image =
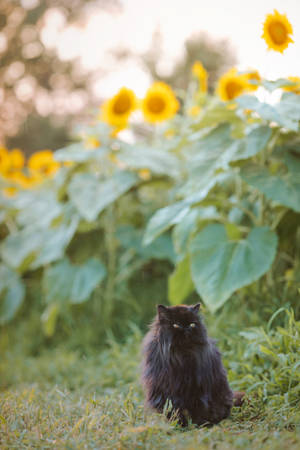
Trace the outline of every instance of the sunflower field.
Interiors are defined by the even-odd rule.
[[[300,77],[295,75],[271,81],[256,69],[239,70],[233,66],[219,78],[214,88],[204,61],[195,60],[191,69],[188,88],[177,90],[160,80],[154,80],[141,99],[125,85],[74,129],[72,144],[54,151],[46,147],[26,157],[21,148],[0,148],[0,448],[37,448],[174,449],[299,449],[299,444],[300,224]],[[246,392],[242,408],[233,407],[230,418],[211,428],[197,428],[190,423],[185,433],[159,414],[145,410],[139,376],[141,341],[158,304],[199,303],[210,335],[217,340],[232,389]],[[281,54],[293,43],[293,29],[286,15],[274,10],[263,22],[262,45]]]
[[[168,277],[168,301],[178,305],[196,292],[210,311],[214,312],[235,296],[245,304],[258,295],[269,305],[275,302],[296,306],[299,299],[300,265],[300,136],[299,131],[300,109],[300,79],[293,77],[271,81],[264,79],[257,71],[239,72],[234,67],[220,78],[214,96],[207,92],[207,72],[198,60],[193,67],[190,86],[187,92],[175,92],[163,82],[154,82],[143,99],[138,99],[133,91],[124,87],[102,105],[101,110],[89,124],[76,129],[74,143],[55,152],[43,150],[34,154],[26,161],[20,149],[0,148],[1,198],[1,246],[0,323],[5,324],[15,317],[22,305],[26,309],[34,304],[26,303],[33,283],[41,294],[39,308],[44,331],[49,337],[55,332],[56,318],[93,299],[102,318],[109,320],[117,307],[141,309],[138,297],[129,289],[132,277],[143,279],[145,268],[158,271]],[[265,22],[263,35],[269,47],[281,52],[291,40],[285,18],[276,11]],[[263,101],[275,92],[280,93],[276,102]],[[123,139],[124,130],[129,131],[129,139]],[[259,88],[260,98],[255,95]]]

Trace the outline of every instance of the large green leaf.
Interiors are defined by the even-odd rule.
[[[190,268],[189,258],[187,256],[185,259],[178,263],[174,272],[169,276],[168,283],[168,296],[170,303],[174,305],[182,303],[182,302],[187,296],[193,292],[194,288],[194,284],[191,277]]]
[[[175,249],[178,254],[185,254],[187,251],[187,246],[189,237],[197,227],[197,222],[203,220],[210,220],[220,218],[217,209],[213,206],[208,206],[206,207],[200,207],[191,209],[183,218],[174,228],[173,233],[173,237],[174,245]]]
[[[84,162],[92,159],[96,159],[103,156],[108,153],[109,150],[107,148],[103,147],[95,149],[88,149],[81,143],[75,143],[67,147],[57,150],[54,154],[55,159],[60,162],[67,162],[71,161],[76,162]]]
[[[188,212],[190,207],[183,201],[174,204],[161,209],[156,212],[151,218],[147,225],[143,241],[145,245],[149,244],[157,237],[173,225],[179,223]]]
[[[25,288],[23,283],[18,274],[10,269],[4,265],[0,265],[0,324],[4,324],[13,318],[24,299],[25,295]]]
[[[1,246],[0,253],[6,264],[11,267],[22,271],[29,268],[35,269],[36,268],[54,261],[62,257],[66,248],[73,236],[76,230],[79,218],[75,217],[69,225],[63,224],[57,227],[49,228],[42,228],[33,226],[9,235],[3,242]]]
[[[38,254],[36,258],[29,267],[34,269],[39,267],[50,263],[62,258],[64,255],[65,250],[68,245],[73,237],[76,231],[78,225],[79,219],[75,216],[69,225],[63,224],[58,227],[54,228],[50,228],[41,233],[45,235],[44,239],[43,244],[39,250]]]
[[[187,153],[189,158],[187,166],[190,172],[200,177],[212,174],[215,169],[228,167],[227,166],[236,150],[235,145],[236,141],[231,136],[230,124],[221,124],[210,132],[204,137],[194,144]]]
[[[31,227],[8,235],[1,245],[1,256],[5,263],[9,266],[16,269],[20,267],[26,259],[30,258],[30,263],[35,258],[39,250],[42,246],[44,242],[44,230],[41,230],[35,227]]]
[[[266,80],[262,80],[262,85],[270,92],[272,92],[277,89],[281,87],[288,86],[294,86],[297,84],[287,79],[285,79],[281,78],[274,81]]]
[[[46,300],[49,303],[54,302],[63,303],[67,302],[74,303],[81,303],[89,299],[91,294],[97,285],[99,285],[106,275],[106,269],[100,261],[95,259],[90,259],[82,265],[72,265],[67,258],[47,268],[44,273],[43,280],[43,288],[45,292]]]
[[[24,203],[20,206],[20,210],[17,216],[17,221],[21,226],[36,225],[42,226],[46,226],[50,225],[52,221],[62,213],[62,205],[57,201],[56,196],[54,192],[47,190],[49,191],[38,191],[31,196],[24,198]]]
[[[216,311],[230,296],[234,291],[253,282],[268,271],[274,259],[277,245],[277,238],[276,234],[266,227],[257,227],[252,229],[247,238],[238,240],[231,240],[226,233],[226,229],[223,225],[217,224],[208,225],[208,226],[197,235],[191,242],[190,248],[191,258],[192,277],[198,293],[200,294],[204,302],[212,312]]]
[[[277,108],[278,111],[282,116],[287,117],[291,120],[297,122],[299,122],[300,118],[300,100],[299,95],[291,92],[289,93],[285,93],[282,97],[281,101],[278,103]]]
[[[167,175],[175,177],[179,176],[179,162],[175,156],[171,154],[164,150],[152,148],[134,147],[127,145],[123,145],[117,155],[120,160],[125,163],[131,168],[140,169],[146,168],[155,174],[160,175]]]
[[[94,259],[89,259],[84,265],[74,268],[75,275],[73,281],[70,299],[71,303],[81,303],[87,300],[92,292],[100,283],[104,279],[106,275],[106,270],[102,263],[98,260]]]
[[[74,176],[68,187],[68,192],[71,200],[78,210],[82,217],[88,221],[94,221],[101,211],[136,184],[138,180],[138,176],[133,173],[125,171],[116,172],[112,177],[104,181],[100,181],[95,174],[89,173],[79,173]]]
[[[237,115],[235,111],[228,108],[226,104],[222,103],[218,103],[213,105],[203,112],[200,116],[199,121],[193,123],[192,128],[196,130],[202,129],[208,127],[212,127],[220,124],[221,123],[231,123],[234,132],[237,128],[239,131],[244,129],[244,123],[242,119]]]
[[[282,174],[271,175],[267,168],[263,168],[258,166],[252,166],[241,170],[241,176],[247,183],[264,193],[266,197],[292,209],[297,212],[300,212],[300,177],[299,172],[297,173],[292,171]]]
[[[255,155],[261,151],[265,148],[271,136],[272,132],[269,126],[260,125],[250,130],[250,131],[243,140],[237,141],[237,148],[235,153],[233,156],[232,160],[247,159]]]
[[[167,259],[174,263],[176,258],[172,242],[170,235],[166,235],[160,236],[149,244],[145,246],[142,242],[143,236],[143,229],[138,229],[132,226],[128,225],[129,226],[122,226],[118,227],[116,234],[117,239],[121,242],[122,246],[127,249],[133,250],[140,256],[145,260],[154,259]]]
[[[298,131],[298,120],[291,116],[286,115],[283,110],[279,103],[275,105],[271,105],[267,103],[261,102],[254,96],[248,95],[237,97],[236,102],[243,108],[250,109],[258,113],[262,119],[269,121],[273,121],[281,126],[289,129],[294,131]]]

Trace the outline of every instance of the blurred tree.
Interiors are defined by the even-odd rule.
[[[159,79],[167,83],[176,88],[186,89],[191,78],[191,69],[195,61],[201,61],[206,70],[209,72],[208,87],[210,92],[213,91],[217,80],[221,74],[231,67],[236,64],[237,60],[233,49],[229,41],[225,39],[216,40],[211,38],[206,32],[201,32],[194,34],[185,41],[183,55],[173,67],[168,67],[167,71],[162,63],[164,59],[163,44],[163,36],[158,28],[153,35],[151,46],[148,51],[142,56],[142,60],[146,68],[150,73],[153,79]]]
[[[47,147],[53,149],[63,146],[67,141],[72,118],[79,114],[87,104],[92,104],[92,95],[89,85],[89,76],[80,66],[77,60],[62,61],[58,56],[54,46],[48,45],[51,34],[59,32],[72,23],[83,21],[86,13],[92,8],[103,9],[111,13],[119,12],[121,6],[118,0],[9,0],[0,0],[0,145],[19,146],[28,154],[35,150]]]

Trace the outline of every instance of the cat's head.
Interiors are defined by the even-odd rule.
[[[201,342],[206,341],[207,337],[206,330],[199,316],[200,303],[195,305],[187,306],[188,305],[171,306],[157,305],[157,321],[161,329],[171,335],[173,340],[177,341],[178,343],[197,342]]]

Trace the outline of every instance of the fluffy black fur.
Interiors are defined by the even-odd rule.
[[[222,364],[221,356],[212,339],[208,338],[206,329],[198,314],[200,304],[193,306],[182,306],[166,307],[158,304],[157,314],[149,332],[145,337],[143,348],[142,383],[145,391],[147,404],[159,412],[163,412],[167,400],[171,401],[172,410],[168,412],[168,418],[176,414],[181,425],[186,426],[189,418],[196,425],[215,424],[229,416],[233,402],[233,393],[230,388],[227,379],[226,372]]]

